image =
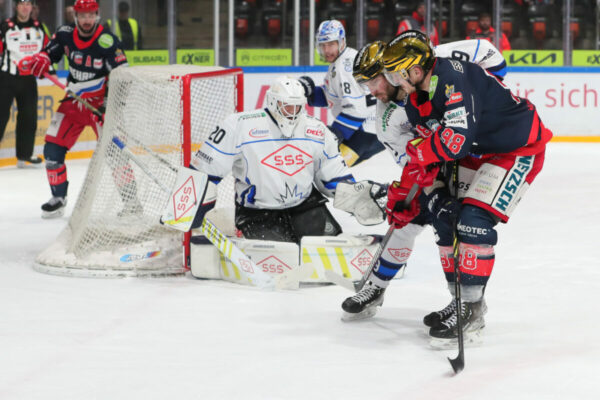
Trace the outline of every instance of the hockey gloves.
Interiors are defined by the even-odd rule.
[[[42,78],[50,69],[51,63],[50,59],[47,53],[41,52],[31,56],[31,73],[38,78]]]
[[[431,186],[434,182],[439,172],[440,168],[440,164],[434,164],[423,166],[409,162],[405,167],[407,175],[411,178],[413,182],[417,183],[421,187],[427,187]]]
[[[303,87],[304,89],[305,97],[309,98],[310,97],[311,97],[314,92],[315,88],[315,84],[313,80],[310,76],[301,76],[298,80]]]
[[[407,207],[403,204],[408,195],[412,185],[412,182],[403,183],[403,182],[394,181],[388,188],[388,199],[386,209],[389,224],[394,226],[395,229],[400,229],[407,225],[411,221],[419,214],[420,208],[418,199],[420,191],[416,194]]]
[[[448,221],[452,221],[457,218],[460,212],[461,205],[460,201],[453,196],[451,196],[445,188],[437,188],[427,196],[427,207],[436,219],[447,219]],[[428,193],[426,189],[424,193]]]

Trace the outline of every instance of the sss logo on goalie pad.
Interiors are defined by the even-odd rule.
[[[172,197],[174,213],[173,213],[175,220],[179,220],[182,217],[191,209],[192,209],[197,202],[195,186],[194,179],[190,176],[179,189],[177,189]]]
[[[258,267],[262,268],[263,272],[281,274],[288,270],[292,270],[288,265],[278,258],[272,255],[268,257],[257,263]]]
[[[363,249],[354,259],[352,259],[350,263],[358,270],[359,270],[361,274],[364,274],[368,267],[369,267],[370,263],[373,258],[373,256],[367,249]]]

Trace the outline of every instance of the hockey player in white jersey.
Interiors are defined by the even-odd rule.
[[[436,57],[450,58],[474,63],[485,69],[490,73],[502,80],[506,74],[506,62],[501,52],[490,42],[484,39],[472,39],[448,43],[434,47],[434,53]]]
[[[216,196],[216,186],[222,178],[231,173],[235,179],[235,224],[246,239],[252,239],[297,242],[304,236],[338,235],[342,230],[327,208],[325,195],[332,197],[339,182],[355,182],[353,177],[338,150],[336,138],[321,121],[305,114],[306,99],[303,88],[297,79],[284,77],[276,80],[266,94],[267,108],[230,115],[215,128],[192,160],[192,167],[208,174],[210,182],[204,203],[197,212],[193,227],[199,226],[205,213],[213,207]]]
[[[405,226],[398,225],[362,290],[355,295],[346,299],[341,306],[347,314],[343,317],[348,320],[365,318],[375,315],[377,306],[383,304],[383,295],[390,281],[404,268],[413,248],[416,236],[436,217],[446,213],[446,217],[457,211],[457,204],[444,187],[437,187],[419,196],[420,210],[418,216]],[[377,137],[391,153],[399,167],[403,168],[407,164],[406,149],[407,142],[422,134],[427,136],[427,132],[417,132],[408,120],[404,107],[408,93],[390,83],[384,73],[382,58],[386,43],[377,41],[363,47],[356,57],[353,68],[354,78],[377,98],[377,110],[376,117]],[[501,77],[505,75],[506,63],[500,52],[486,40],[465,40],[438,46],[435,50],[437,54],[476,63],[491,73],[499,73]],[[453,303],[442,310],[428,314],[424,319],[424,323],[428,326],[438,325],[454,311]],[[407,189],[392,184],[388,190],[388,208],[393,209],[393,202],[396,197],[401,200]]]
[[[352,67],[357,51],[347,46],[344,27],[338,20],[328,20],[321,23],[316,34],[317,49],[322,59],[330,64],[324,82],[324,86],[316,86],[313,80],[308,76],[302,76],[299,80],[304,87],[309,106],[324,107],[329,107],[335,120],[329,127],[338,138],[340,142],[340,151],[349,167],[369,158],[383,149],[382,145],[373,139],[375,134],[375,98],[365,91],[357,84],[352,75]]]

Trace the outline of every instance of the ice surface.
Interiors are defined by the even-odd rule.
[[[71,196],[65,218],[42,221],[39,206],[50,197],[44,169],[17,170],[9,167],[0,170],[0,374],[0,399],[299,399],[475,399],[596,399],[600,390],[600,346],[596,336],[599,331],[600,273],[599,248],[600,144],[552,144],[548,146],[546,165],[507,225],[500,226],[495,269],[486,294],[489,308],[483,346],[466,349],[466,369],[454,378],[446,358],[457,353],[430,350],[421,319],[427,312],[445,306],[449,300],[430,228],[419,237],[404,280],[393,281],[379,314],[371,320],[354,323],[341,323],[341,302],[350,293],[339,287],[306,288],[293,292],[264,292],[229,283],[181,278],[159,279],[92,279],[57,277],[36,273],[31,267],[36,254],[52,242],[68,220],[85,173],[87,161],[67,162]],[[394,176],[394,170],[372,163],[360,167],[359,177],[384,181]],[[359,227],[344,217],[343,223],[355,231]],[[365,231],[386,231],[384,225]]]

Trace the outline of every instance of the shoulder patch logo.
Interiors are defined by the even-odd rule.
[[[107,49],[113,46],[114,42],[114,41],[113,37],[109,34],[106,33],[99,36],[98,40],[98,44],[103,48]]]
[[[445,94],[447,98],[450,98],[451,96],[454,92],[454,85],[450,85],[446,84],[445,87]]]
[[[313,128],[307,127],[305,134],[308,137],[316,139],[320,141],[323,141],[325,136],[323,130],[318,128],[318,127]]]
[[[451,60],[450,58],[449,62],[451,63],[453,69],[458,72],[463,73],[463,67],[461,63],[455,60]]]

